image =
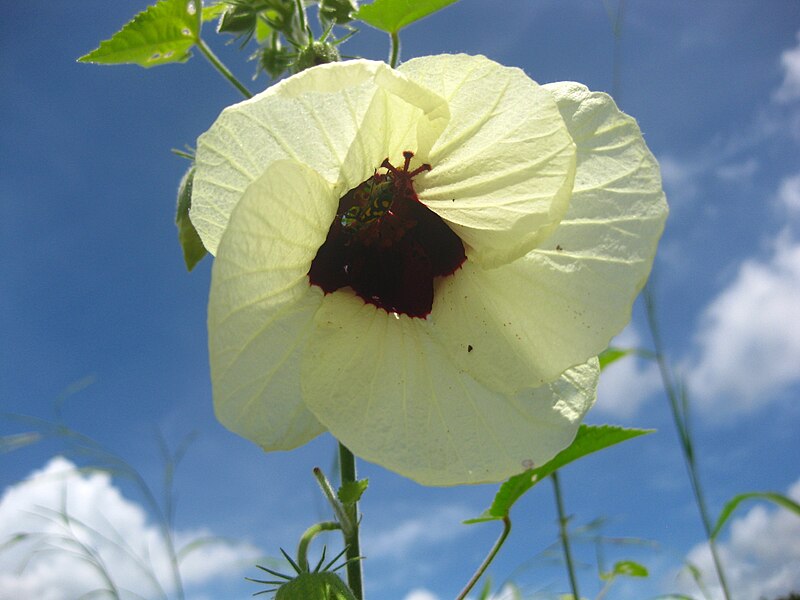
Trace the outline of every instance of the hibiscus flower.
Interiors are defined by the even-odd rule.
[[[198,142],[191,219],[208,250],[214,255],[208,319],[211,373],[216,414],[224,426],[269,450],[292,449],[328,430],[354,453],[427,485],[496,482],[549,459],[572,441],[581,419],[594,402],[599,369],[595,357],[629,321],[632,302],[646,281],[667,213],[658,166],[633,119],[619,111],[610,97],[570,82],[539,86],[522,72],[480,56],[444,55],[412,59],[395,70],[380,62],[358,60],[315,67],[279,83],[251,99],[226,109]]]

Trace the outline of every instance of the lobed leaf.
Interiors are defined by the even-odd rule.
[[[191,55],[190,50],[199,38],[202,8],[199,0],[162,0],[155,5],[148,7],[109,39],[102,42],[98,48],[78,59],[81,62],[100,64],[116,64],[131,63],[146,67],[176,62],[185,62]]]
[[[191,206],[191,196],[195,169],[193,165],[186,173],[181,181],[179,188],[176,215],[176,224],[178,228],[179,241],[182,248],[185,262],[188,271],[192,270],[201,259],[206,255],[207,251],[202,242],[189,217],[189,210]]]
[[[773,492],[751,492],[737,495],[725,505],[717,521],[711,534],[711,539],[715,539],[738,506],[744,501],[753,498],[770,501],[800,516],[800,504],[781,494]]]
[[[396,33],[401,29],[418,20],[423,18],[456,2],[458,0],[376,0],[368,5],[361,6],[355,15],[356,18],[376,28],[391,34]]]
[[[502,519],[508,516],[510,509],[516,501],[537,483],[558,469],[587,455],[627,440],[652,432],[654,430],[631,429],[608,425],[599,426],[581,425],[572,444],[549,461],[540,467],[531,469],[512,477],[502,484],[489,508],[479,517],[465,521],[466,524],[470,524]]]

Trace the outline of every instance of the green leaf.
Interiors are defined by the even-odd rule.
[[[755,498],[770,501],[800,516],[800,505],[791,499],[781,494],[773,492],[751,492],[737,495],[725,505],[711,534],[711,538],[715,539],[740,503],[746,500]]]
[[[207,6],[203,6],[201,19],[203,23],[212,21],[216,19],[223,13],[224,13],[228,6],[225,2],[220,2]]]
[[[368,486],[368,479],[364,479],[362,480],[346,482],[338,489],[337,494],[338,499],[345,505],[352,505],[359,501],[362,495]]]
[[[653,353],[648,350],[633,348],[626,349],[613,347],[609,347],[598,356],[601,371],[618,360],[627,356],[632,355],[647,359],[654,359],[655,357]]]
[[[188,272],[192,270],[201,259],[208,253],[189,217],[189,210],[191,206],[191,196],[195,169],[192,165],[182,179],[179,187],[176,214],[176,224],[178,228],[178,236]]]
[[[491,577],[487,577],[481,590],[478,597],[478,600],[489,600],[491,593]]]
[[[355,14],[356,18],[380,30],[390,33],[395,33],[408,25],[456,2],[458,0],[376,0],[371,4],[362,6]]]
[[[587,455],[636,437],[653,432],[653,430],[631,429],[608,425],[598,426],[581,425],[575,439],[572,444],[549,461],[540,467],[528,470],[518,475],[512,477],[502,484],[496,495],[492,504],[483,514],[476,518],[464,522],[468,524],[484,522],[502,519],[508,515],[511,508],[516,501],[537,483],[558,469]]]
[[[641,578],[648,577],[649,573],[646,567],[636,562],[628,560],[623,561],[618,561],[610,572],[601,574],[601,579],[606,580],[611,580],[619,576],[639,577]]]
[[[191,55],[190,49],[199,38],[201,11],[200,0],[162,0],[138,15],[109,39],[102,42],[97,49],[78,59],[81,62],[100,64],[113,64],[132,63],[147,67],[176,62],[185,62]]]
[[[259,44],[263,44],[271,37],[272,33],[272,29],[265,21],[261,19],[257,19],[255,26],[255,36],[256,40]]]
[[[612,347],[609,347],[601,353],[598,357],[601,371],[620,359],[635,352],[633,349],[624,349]]]

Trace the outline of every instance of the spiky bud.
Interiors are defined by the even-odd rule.
[[[293,72],[298,73],[308,68],[319,65],[339,61],[340,57],[339,51],[334,45],[327,42],[319,41],[313,41],[299,51],[297,58],[293,66]]]
[[[274,596],[274,600],[355,600],[354,595],[341,579],[333,572],[304,572],[297,575],[297,577],[281,585]]]

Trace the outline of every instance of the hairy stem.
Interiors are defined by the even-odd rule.
[[[220,60],[213,52],[210,48],[199,36],[196,41],[197,46],[211,64],[246,98],[250,99],[253,95],[233,74]]]
[[[346,546],[347,572],[348,585],[353,593],[357,600],[363,600],[364,596],[363,592],[362,569],[360,557],[358,502],[343,507],[348,514],[349,526],[342,525],[344,540]],[[355,458],[351,451],[339,442],[339,455],[340,481],[341,485],[356,481],[356,465]]]
[[[664,352],[656,315],[655,300],[649,284],[645,289],[644,296],[648,323],[655,350],[655,356],[659,369],[664,389],[667,396],[673,419],[678,435],[692,489],[700,515],[715,568],[725,599],[730,600],[731,598],[725,574],[717,549],[715,541],[711,535],[712,527],[699,474],[690,427],[688,398],[684,390],[680,389],[670,371]]]
[[[580,596],[571,551],[567,526],[569,519],[565,513],[558,472],[554,471],[551,475],[551,479],[553,484],[559,524],[559,532],[561,541],[572,594],[575,600],[579,600]]]
[[[471,578],[456,598],[456,600],[464,600],[468,594],[480,579],[499,551],[511,531],[511,522],[509,516],[504,516],[502,520],[504,525],[503,530],[488,554]]]

